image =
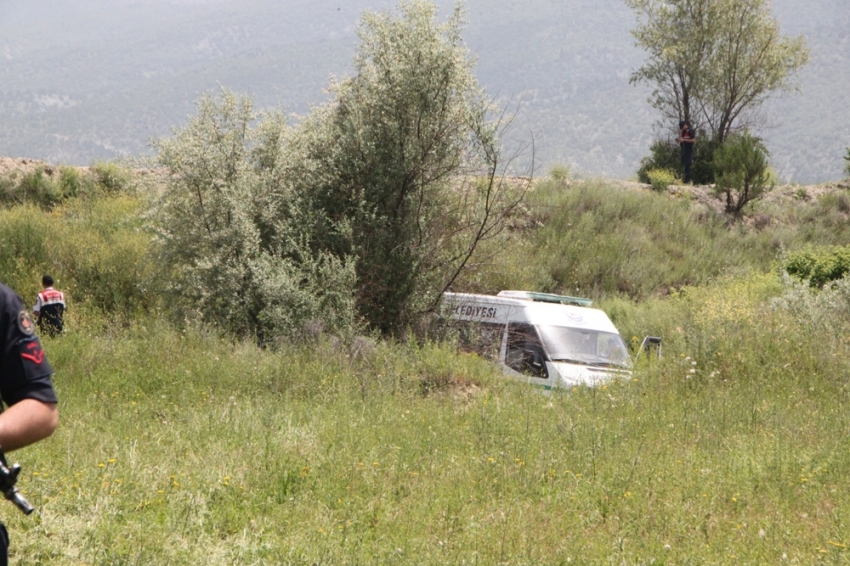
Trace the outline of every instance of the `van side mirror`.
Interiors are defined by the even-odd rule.
[[[648,355],[654,351],[657,358],[662,357],[662,347],[661,349],[662,340],[660,337],[646,336],[643,340],[636,356],[635,361],[638,360],[643,352],[647,351]]]

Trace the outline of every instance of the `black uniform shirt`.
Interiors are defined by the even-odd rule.
[[[53,371],[47,360],[43,349],[35,333],[35,328],[31,317],[18,295],[7,286],[0,283],[0,397],[6,405],[12,405],[26,398],[31,398],[47,403],[56,403],[57,399],[51,380]]]

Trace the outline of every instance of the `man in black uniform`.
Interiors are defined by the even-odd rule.
[[[689,183],[692,181],[691,174],[691,169],[693,161],[694,151],[694,146],[696,139],[695,133],[688,120],[683,120],[679,122],[680,134],[676,141],[680,144],[680,153],[684,176],[684,183]]]
[[[51,376],[53,372],[35,332],[33,321],[18,295],[8,287],[0,282],[0,399],[7,408],[0,413],[0,458],[4,453],[29,445],[50,436],[58,424],[57,398],[52,385]],[[0,524],[0,566],[7,566],[8,535],[4,525]]]

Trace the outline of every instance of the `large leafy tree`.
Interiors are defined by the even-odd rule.
[[[632,76],[632,82],[645,82],[654,88],[649,102],[661,113],[662,122],[666,128],[680,119],[686,119],[705,132],[717,146],[731,134],[758,126],[761,104],[776,91],[794,89],[794,75],[809,59],[803,36],[790,37],[780,32],[778,22],[771,16],[769,0],[624,0],[638,16],[638,24],[632,32],[639,46],[647,50],[647,60]]]
[[[495,107],[477,83],[474,73],[474,59],[462,41],[463,10],[459,4],[444,23],[437,21],[435,4],[422,0],[410,0],[391,12],[365,14],[358,29],[361,45],[355,59],[355,75],[333,86],[333,102],[317,110],[301,131],[304,191],[327,224],[315,228],[316,245],[337,255],[357,257],[357,307],[366,320],[386,334],[409,325],[418,315],[430,309],[465,267],[478,243],[502,230],[507,215],[518,204],[527,182],[508,181],[503,175],[506,170],[499,141],[502,123],[489,119]]]
[[[410,0],[392,12],[366,14],[358,29],[361,42],[352,77],[331,86],[331,102],[316,108],[294,128],[287,125],[279,114],[257,115],[248,100],[224,91],[220,101],[204,97],[194,118],[171,139],[157,141],[158,163],[170,171],[168,186],[155,210],[163,265],[170,267],[167,279],[179,305],[239,334],[253,334],[265,342],[295,333],[315,319],[332,328],[353,327],[359,320],[387,334],[403,329],[430,310],[466,266],[479,243],[501,232],[511,211],[519,204],[529,181],[508,178],[499,139],[505,120],[491,118],[494,106],[474,79],[474,60],[460,38],[464,14],[459,4],[445,23],[438,22],[433,2]]]

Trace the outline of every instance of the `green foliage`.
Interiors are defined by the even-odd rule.
[[[173,266],[167,278],[177,306],[183,303],[209,321],[243,336],[254,334],[262,341],[298,332],[302,325],[317,318],[328,328],[352,328],[359,319],[386,334],[403,331],[437,303],[439,297],[465,267],[479,243],[497,234],[504,226],[504,217],[520,203],[527,182],[503,179],[498,125],[486,119],[493,106],[475,81],[472,58],[460,39],[462,13],[459,6],[444,25],[435,21],[436,7],[428,1],[404,2],[397,13],[367,14],[359,28],[361,46],[355,59],[355,76],[332,86],[333,100],[304,119],[295,129],[287,128],[280,116],[254,116],[249,100],[224,92],[220,104],[206,97],[199,103],[199,113],[173,140],[158,141],[159,163],[172,171],[169,188],[157,209],[163,265]]]
[[[72,313],[82,308],[108,313],[115,319],[123,318],[139,310],[149,310],[155,306],[155,298],[148,290],[154,275],[154,267],[148,256],[150,235],[141,230],[139,220],[135,219],[141,205],[139,201],[125,195],[109,198],[69,201],[46,214],[28,204],[0,211],[0,266],[3,282],[15,289],[29,302],[40,289],[40,278],[43,273],[53,274],[57,287],[66,292]]]
[[[740,214],[744,206],[763,197],[765,193],[773,189],[768,161],[768,153],[761,140],[747,133],[732,135],[714,152],[715,183],[715,193],[725,195],[727,213]]]
[[[33,171],[21,174],[15,173],[0,179],[0,206],[12,206],[26,204],[31,204],[45,210],[50,210],[64,202],[77,197],[93,197],[104,192],[114,194],[131,192],[135,180],[130,170],[113,163],[101,163],[87,171],[67,166],[54,167],[43,165],[38,167]]]
[[[435,4],[421,0],[402,3],[396,13],[366,14],[358,29],[361,45],[355,59],[355,76],[334,86],[332,103],[316,111],[300,133],[304,155],[302,189],[326,223],[315,228],[316,245],[338,257],[357,256],[357,310],[370,325],[386,334],[401,331],[435,306],[441,293],[451,285],[481,241],[502,230],[504,218],[520,201],[525,183],[503,180],[498,124],[487,120],[493,105],[474,79],[474,59],[461,40],[462,12],[459,4],[445,24],[437,22]]]
[[[640,20],[633,32],[638,44],[648,52],[648,60],[632,76],[632,82],[646,82],[654,88],[650,103],[661,113],[661,124],[672,124],[682,118],[710,133],[708,138],[720,144],[731,134],[754,125],[759,107],[775,90],[793,90],[791,78],[808,60],[808,51],[802,36],[795,38],[781,35],[777,21],[771,16],[769,0],[624,0]]]
[[[664,169],[675,172],[680,179],[684,172],[682,168],[679,145],[669,140],[656,140],[650,148],[650,154],[642,159],[637,174],[641,182],[651,184],[648,172],[655,169]],[[713,183],[715,173],[713,161],[713,155],[718,143],[709,139],[700,132],[695,143],[693,161],[691,171],[692,180],[694,184],[704,185]]]
[[[484,360],[442,346],[364,342],[343,347],[331,340],[273,350],[222,339],[208,329],[176,330],[155,317],[138,317],[131,326],[98,333],[85,323],[59,340],[45,340],[63,406],[62,423],[53,438],[22,451],[20,487],[40,511],[39,528],[33,528],[33,517],[9,512],[4,520],[14,535],[15,559],[21,563],[279,564],[603,563],[752,564],[842,562],[847,536],[836,520],[850,508],[850,452],[844,449],[850,420],[846,381],[850,356],[845,327],[821,323],[817,313],[850,320],[837,304],[815,304],[809,289],[784,287],[774,275],[748,274],[636,304],[621,300],[610,304],[629,340],[647,330],[664,337],[665,357],[640,364],[632,377],[601,388],[546,392],[506,382]],[[830,513],[811,512],[828,501]]]
[[[311,321],[329,330],[338,332],[351,329],[355,323],[352,296],[354,269],[351,259],[313,251],[307,246],[312,234],[302,231],[309,226],[282,175],[287,172],[281,142],[288,132],[281,116],[269,115],[255,127],[251,124],[257,118],[249,100],[223,90],[220,102],[206,96],[198,104],[199,113],[172,138],[156,142],[159,163],[170,171],[166,189],[153,212],[158,232],[157,249],[165,293],[171,297],[171,307],[181,320],[196,317],[241,336],[254,336],[262,343],[295,336]]]
[[[681,163],[678,144],[663,140],[657,140],[650,146],[650,155],[643,158],[637,172],[638,180],[643,183],[652,184],[648,173],[653,170],[658,170],[681,171]]]
[[[828,283],[842,279],[850,270],[850,246],[828,246],[819,248],[812,248],[790,253],[784,263],[783,268],[788,274],[809,283],[811,287],[820,288]]]
[[[652,189],[659,192],[666,191],[668,187],[676,181],[675,173],[667,169],[652,169],[647,172],[647,176]]]
[[[18,185],[17,189],[17,202],[22,203],[29,202],[46,209],[50,208],[60,200],[60,195],[55,183],[46,175],[43,167],[39,167],[33,172],[25,174]]]
[[[571,177],[571,168],[567,165],[556,165],[551,167],[549,171],[549,177],[554,181],[562,183],[565,183],[569,181]]]
[[[90,169],[91,174],[98,188],[108,193],[118,193],[127,190],[130,184],[132,175],[128,169],[119,165],[114,162],[96,162]]]
[[[520,248],[517,257],[507,256],[507,245],[500,252],[498,269],[509,270],[518,280],[534,272],[531,288],[550,292],[595,297],[618,295],[643,298],[686,285],[698,285],[735,266],[749,264],[755,242],[730,229],[720,215],[692,208],[690,200],[652,192],[623,191],[597,182],[585,182],[571,187],[569,191],[561,191],[548,182],[542,182],[529,196],[529,207],[539,227],[529,234],[528,246]],[[502,288],[514,288],[510,281],[505,281]]]

